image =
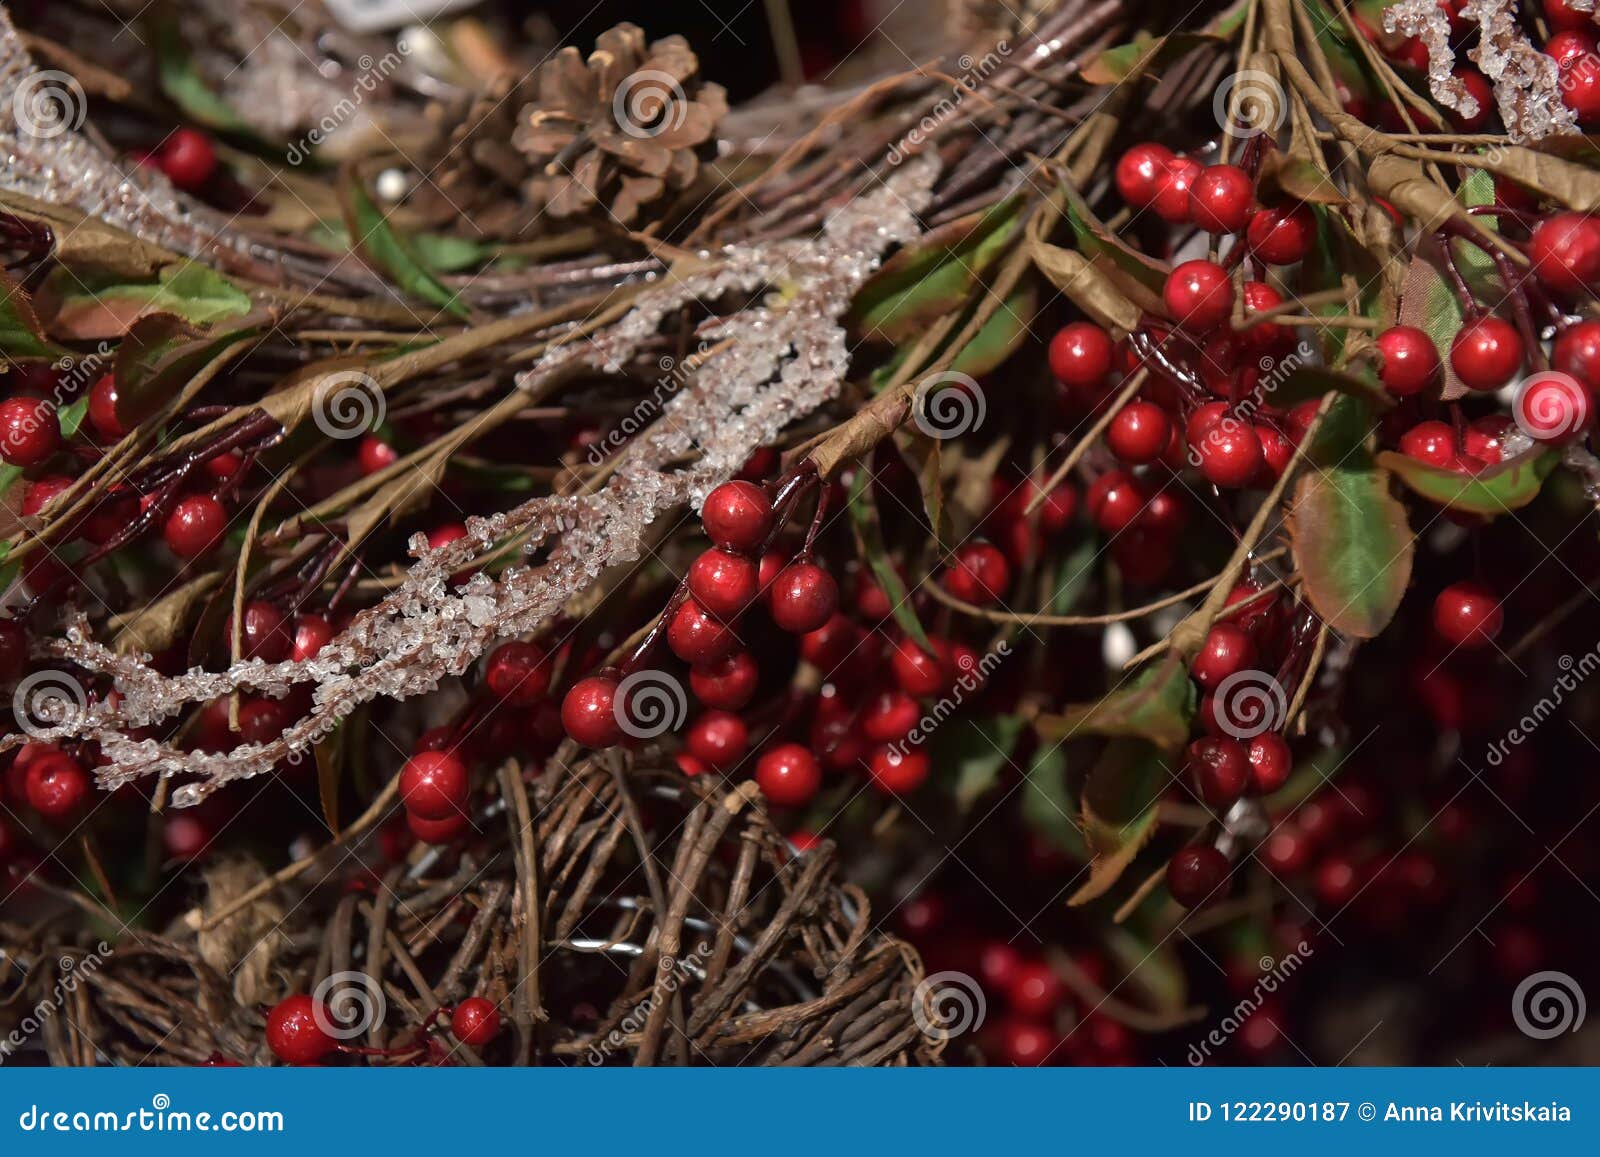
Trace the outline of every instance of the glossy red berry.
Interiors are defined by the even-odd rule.
[[[802,659],[826,674],[832,673],[855,654],[862,641],[863,632],[855,622],[843,613],[835,613],[822,627],[801,636],[799,648]]]
[[[922,713],[917,701],[900,689],[885,689],[870,698],[862,710],[859,725],[864,737],[876,743],[894,743],[905,739],[918,724]]]
[[[372,475],[394,464],[401,457],[393,445],[375,435],[368,434],[362,439],[357,448],[357,461],[363,475]]]
[[[1190,674],[1204,690],[1213,690],[1227,678],[1253,665],[1257,655],[1256,645],[1248,629],[1244,625],[1231,621],[1215,623],[1191,663]]]
[[[114,374],[108,373],[99,378],[91,388],[89,396],[88,413],[90,424],[102,440],[109,443],[119,440],[129,432],[117,413],[118,390]]]
[[[1278,826],[1261,845],[1257,854],[1272,873],[1278,876],[1289,876],[1301,874],[1310,866],[1313,850],[1311,842],[1295,823],[1287,821]]]
[[[1187,157],[1175,157],[1169,163],[1157,183],[1156,191],[1150,207],[1164,220],[1173,224],[1181,224],[1188,221],[1191,207],[1190,192],[1203,173],[1203,167],[1199,162]]]
[[[325,617],[319,614],[305,613],[295,619],[294,635],[291,657],[295,662],[301,662],[318,654],[334,635],[333,624]]]
[[[1452,646],[1464,649],[1474,649],[1486,646],[1498,635],[1503,625],[1503,613],[1495,593],[1482,584],[1468,581],[1447,586],[1436,598],[1433,609],[1433,624],[1437,633]]]
[[[1113,470],[1099,476],[1091,485],[1086,498],[1086,505],[1090,516],[1105,534],[1114,535],[1131,525],[1144,509],[1148,500],[1147,489],[1142,481],[1123,471]]]
[[[1458,67],[1451,74],[1460,82],[1477,105],[1476,111],[1470,117],[1457,110],[1450,110],[1450,118],[1460,132],[1473,133],[1481,131],[1489,121],[1495,109],[1495,99],[1491,85],[1481,72],[1474,68]]]
[[[1074,322],[1063,327],[1052,337],[1048,351],[1048,360],[1052,372],[1057,379],[1068,386],[1083,390],[1096,389],[1111,370],[1115,347],[1106,329],[1089,322]]]
[[[740,762],[748,751],[748,729],[743,719],[732,712],[715,710],[704,713],[689,726],[684,735],[685,746],[689,753],[712,769],[720,772],[729,770]]]
[[[403,766],[400,776],[399,795],[406,809],[424,819],[441,820],[459,812],[467,800],[470,789],[470,777],[465,764],[452,753],[441,751],[424,751],[413,755]]]
[[[1164,178],[1167,167],[1174,158],[1170,150],[1152,141],[1131,146],[1118,161],[1115,171],[1115,181],[1120,197],[1132,207],[1142,209],[1151,204]]]
[[[1556,32],[1571,31],[1594,31],[1594,11],[1580,9],[1571,4],[1569,0],[1543,0],[1541,8],[1544,18],[1551,30]]]
[[[454,842],[468,832],[471,826],[469,817],[464,813],[456,813],[442,820],[429,820],[407,811],[406,820],[408,828],[420,842],[433,846],[443,846]]]
[[[1292,206],[1262,209],[1253,215],[1247,227],[1246,240],[1251,251],[1264,262],[1276,265],[1289,265],[1303,260],[1309,252],[1315,232],[1315,219],[1310,209],[1301,203]]]
[[[1467,387],[1476,391],[1491,391],[1506,385],[1522,367],[1525,355],[1524,344],[1515,327],[1502,319],[1487,316],[1468,323],[1458,332],[1451,349],[1451,363],[1457,375]]]
[[[25,787],[28,804],[44,818],[54,823],[65,823],[77,815],[86,804],[91,794],[92,786],[89,775],[77,761],[58,750],[32,762],[26,766]]]
[[[169,514],[163,529],[163,537],[169,549],[180,558],[191,559],[205,554],[219,543],[226,530],[228,517],[226,509],[220,501],[210,495],[193,495],[180,500]]]
[[[196,192],[205,186],[217,169],[217,156],[214,144],[208,135],[192,128],[180,127],[172,132],[160,146],[155,156],[158,167],[178,188],[188,192]]]
[[[481,997],[471,997],[459,1002],[451,1016],[451,1033],[461,1042],[475,1048],[480,1048],[490,1044],[499,1033],[501,1025],[500,1013],[492,1001]]]
[[[1000,1026],[998,1033],[1000,1059],[1006,1064],[1016,1067],[1037,1067],[1048,1063],[1060,1046],[1060,1039],[1050,1027],[1020,1018],[1007,1018]]]
[[[1550,36],[1544,46],[1543,51],[1558,63],[1559,68],[1566,69],[1586,56],[1596,51],[1596,31],[1591,27],[1582,29],[1563,29]]]
[[[1129,465],[1143,465],[1155,461],[1163,454],[1171,437],[1172,425],[1166,410],[1152,402],[1132,401],[1119,411],[1106,430],[1106,443],[1118,459]]]
[[[754,779],[765,796],[775,805],[789,807],[804,805],[814,797],[821,784],[821,767],[812,752],[800,744],[789,743],[772,748],[763,754],[758,761]]]
[[[1219,265],[1208,260],[1196,259],[1179,264],[1168,277],[1163,288],[1163,300],[1169,316],[1185,329],[1201,332],[1215,328],[1228,318],[1234,303],[1234,289],[1228,273]]]
[[[1381,332],[1375,343],[1382,357],[1379,377],[1389,392],[1397,396],[1408,396],[1429,389],[1439,381],[1441,363],[1437,348],[1427,333],[1413,326],[1398,325]]]
[[[54,454],[61,444],[61,431],[55,404],[47,400],[28,397],[12,397],[0,403],[0,458],[10,465],[26,468],[42,462]]]
[[[52,501],[71,488],[75,479],[65,476],[49,476],[25,484],[19,513],[26,517],[33,517],[42,512]]]
[[[708,496],[702,510],[702,523],[706,533],[715,544],[736,552],[753,552],[762,545],[772,528],[774,515],[770,501],[761,487],[749,482],[735,480],[716,487]]]
[[[1245,422],[1231,418],[1223,418],[1210,426],[1192,447],[1199,460],[1199,468],[1207,480],[1220,487],[1234,488],[1249,485],[1258,475],[1264,462],[1263,448],[1254,428]]]
[[[730,626],[711,615],[692,598],[687,598],[677,609],[668,625],[667,636],[668,646],[675,655],[691,664],[708,663],[729,653],[739,646],[739,638]]]
[[[1226,810],[1242,796],[1251,781],[1247,750],[1243,743],[1230,737],[1206,736],[1192,742],[1186,750],[1185,770],[1192,778],[1202,800],[1210,807],[1219,812]]]
[[[1169,861],[1166,878],[1169,891],[1177,902],[1187,908],[1193,908],[1222,899],[1225,895],[1229,879],[1229,866],[1226,856],[1210,845],[1192,845],[1181,849]]]
[[[1012,1009],[1020,1015],[1032,1017],[1047,1017],[1054,1013],[1067,997],[1066,987],[1051,966],[1044,961],[1023,959],[1018,965],[1006,988],[1006,998]]]
[[[838,609],[838,587],[831,574],[813,562],[795,562],[786,567],[775,579],[767,597],[772,618],[779,627],[792,633],[801,634],[816,630],[824,625]]]
[[[948,687],[955,675],[943,653],[931,654],[912,638],[902,637],[894,642],[890,656],[891,668],[897,682],[909,695],[920,698],[940,694]],[[939,640],[929,640],[939,652]]]
[[[749,651],[739,650],[707,663],[693,666],[689,676],[691,689],[698,699],[708,707],[730,710],[737,710],[749,703],[759,685],[759,667]]]
[[[1553,369],[1571,375],[1592,389],[1600,389],[1600,321],[1585,320],[1571,326],[1562,331],[1555,341],[1552,350],[1551,364]]]
[[[1001,551],[989,542],[966,543],[957,549],[942,577],[942,584],[954,597],[977,606],[992,606],[1003,599],[1011,582],[1010,565]]]
[[[490,654],[485,667],[484,683],[492,695],[505,702],[521,706],[529,706],[541,700],[549,690],[552,675],[548,658],[543,648],[531,642],[512,640],[500,645]]]
[[[1250,767],[1250,788],[1256,795],[1267,795],[1276,791],[1286,783],[1292,770],[1292,753],[1281,735],[1271,732],[1265,732],[1248,740],[1247,755]]]
[[[1244,170],[1230,163],[1205,167],[1190,188],[1189,218],[1203,231],[1218,235],[1239,233],[1244,230],[1251,218],[1250,210],[1254,192],[1254,183]]]
[[[759,591],[759,564],[753,557],[719,548],[714,548],[702,553],[691,565],[688,577],[689,589],[695,600],[711,614],[726,621],[735,618],[756,598]]]
[[[1459,457],[1456,434],[1452,427],[1442,421],[1428,421],[1417,424],[1401,435],[1400,449],[1403,454],[1441,469],[1454,469],[1458,465]]]
[[[268,1014],[265,1033],[270,1050],[283,1062],[294,1065],[314,1065],[335,1050],[338,1042],[330,1030],[334,1022],[328,1009],[306,994],[295,994],[279,1002]]]
[[[1570,294],[1584,293],[1600,283],[1600,220],[1572,212],[1562,212],[1545,218],[1534,227],[1529,238],[1527,252],[1534,274],[1542,284],[1559,293]]]
[[[241,656],[247,659],[260,659],[271,664],[290,659],[294,646],[287,616],[273,603],[260,599],[248,602],[244,608],[241,635]],[[226,635],[231,641],[232,633],[231,617],[226,628]]]
[[[623,735],[616,713],[617,680],[606,676],[591,676],[580,681],[567,692],[562,704],[561,719],[568,736],[582,745],[598,748],[614,746]]]
[[[931,759],[920,747],[913,747],[903,750],[897,747],[883,746],[874,750],[868,758],[868,771],[874,787],[885,794],[900,796],[912,793],[925,782],[931,769]]]
[[[1592,46],[1592,37],[1585,33],[1558,33],[1546,44],[1546,51],[1557,59],[1559,67],[1558,84],[1562,100],[1573,112],[1580,123],[1587,127],[1600,120],[1600,56]],[[1570,46],[1567,37],[1584,44],[1581,48]]]
[[[1361,882],[1360,874],[1354,863],[1344,855],[1329,855],[1317,864],[1312,882],[1313,890],[1321,903],[1328,908],[1341,909],[1353,901],[1360,892]]]

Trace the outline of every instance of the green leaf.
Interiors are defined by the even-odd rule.
[[[1025,722],[1018,716],[999,716],[980,720],[964,717],[946,721],[934,734],[929,743],[933,767],[955,769],[954,797],[957,807],[964,812],[981,796],[993,786],[1022,733]]]
[[[224,99],[212,90],[196,69],[175,21],[163,20],[156,28],[156,49],[160,84],[164,93],[192,120],[217,130],[254,136],[255,132]]]
[[[1169,1015],[1176,1014],[1186,1006],[1188,999],[1187,973],[1176,944],[1167,938],[1157,941],[1126,926],[1109,925],[1101,932],[1101,944],[1110,960],[1124,976],[1124,984],[1144,995],[1146,1006],[1157,1012]]]
[[[1185,667],[1175,654],[1170,654],[1157,663],[1146,668],[1130,682],[1097,701],[1067,706],[1058,714],[1041,716],[1035,724],[1041,735],[1054,741],[1089,735],[1140,738],[1163,750],[1175,750],[1187,741],[1196,702],[1196,691]]]
[[[1371,426],[1366,407],[1348,397],[1339,397],[1325,417],[1309,455],[1313,464],[1296,482],[1288,519],[1291,544],[1307,597],[1324,622],[1333,629],[1362,639],[1376,636],[1393,617],[1409,583],[1415,547],[1403,506],[1390,491],[1389,473],[1374,463],[1363,442]]]
[[[339,191],[346,224],[356,249],[376,267],[410,295],[438,306],[457,317],[467,317],[470,310],[423,263],[409,241],[396,232],[353,172],[341,186]]]
[[[849,494],[847,506],[860,553],[871,569],[875,579],[890,601],[894,620],[925,650],[932,654],[933,648],[915,612],[905,584],[890,561],[870,488],[872,472],[863,465],[855,473]]]
[[[137,319],[118,347],[112,369],[117,386],[116,409],[118,420],[130,430],[158,411],[163,404],[177,395],[197,372],[230,345],[259,331],[260,326],[240,326],[209,334],[199,333],[171,314],[151,314]]]
[[[430,233],[420,233],[409,239],[413,249],[419,260],[435,273],[443,274],[460,272],[483,264],[494,252],[493,247],[470,239]]]
[[[1073,818],[1075,810],[1067,789],[1065,754],[1060,745],[1048,744],[1039,747],[1028,767],[1021,800],[1021,815],[1028,827],[1055,847],[1081,861],[1087,861],[1089,857],[1084,837]]]
[[[949,372],[979,377],[997,368],[1031,335],[1030,325],[1037,312],[1037,290],[1033,284],[1019,284],[1007,297],[956,356],[951,363]]]
[[[63,440],[75,437],[87,413],[89,399],[87,394],[77,400],[62,408],[58,413],[58,420]]]
[[[82,276],[51,277],[48,284],[61,297],[52,322],[54,328],[77,336],[92,337],[127,333],[138,318],[153,314],[169,314],[194,325],[205,326],[245,315],[253,306],[249,296],[222,275],[201,264],[190,262],[162,268],[155,283],[125,283],[88,279]]]
[[[1378,464],[1396,474],[1411,491],[1441,506],[1460,511],[1492,516],[1518,509],[1529,504],[1539,494],[1545,480],[1561,462],[1561,450],[1539,448],[1476,475],[1441,469],[1402,454],[1386,451],[1378,454]]]
[[[1175,33],[1156,38],[1142,31],[1133,41],[1104,50],[1082,70],[1081,79],[1087,83],[1097,85],[1116,84],[1144,71],[1158,71],[1163,67],[1186,56],[1197,48],[1218,43],[1218,37],[1199,33]]]
[[[1083,831],[1092,856],[1089,879],[1068,899],[1068,906],[1081,906],[1107,893],[1153,835],[1157,824],[1157,805],[1173,774],[1154,745],[1141,739],[1118,738],[1109,743],[1086,780],[1082,804]]]
[[[991,266],[1003,254],[1020,230],[1022,199],[1013,197],[983,212],[968,215],[931,232],[918,246],[897,252],[860,288],[847,319],[852,329],[867,338],[896,342],[917,336],[920,329],[933,319],[962,308]]]
[[[67,351],[49,340],[30,297],[22,287],[5,273],[0,271],[0,355],[8,359],[53,359],[64,355]]]
[[[1060,562],[1057,570],[1055,588],[1050,601],[1049,612],[1058,615],[1071,614],[1088,582],[1093,578],[1100,551],[1098,542],[1094,535],[1088,533]]]
[[[1378,409],[1387,410],[1396,405],[1395,401],[1375,378],[1366,372],[1340,371],[1317,365],[1303,365],[1293,370],[1280,385],[1273,387],[1269,384],[1266,391],[1273,406],[1286,408],[1307,400],[1319,398],[1331,389],[1360,400]]]

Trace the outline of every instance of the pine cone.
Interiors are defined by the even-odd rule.
[[[518,121],[518,110],[533,97],[534,86],[531,81],[515,84],[506,79],[474,99],[466,109],[443,114],[456,122],[440,142],[437,153],[421,167],[430,179],[418,183],[410,205],[415,211],[440,220],[459,218],[470,221],[472,228],[481,235],[505,238],[522,237],[532,230],[541,206],[524,201],[523,187],[535,173],[528,160],[509,143]]]
[[[724,89],[699,79],[697,58],[683,37],[672,35],[646,46],[642,29],[625,22],[601,35],[587,62],[570,46],[540,66],[536,76],[536,97],[522,109],[512,141],[535,170],[524,189],[529,200],[559,218],[603,210],[624,225],[634,226],[646,206],[664,205],[666,196],[686,189],[697,177],[702,154],[714,147],[715,126],[728,109]]]

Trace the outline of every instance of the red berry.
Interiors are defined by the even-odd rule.
[[[979,977],[987,988],[1002,990],[1009,989],[1023,963],[1023,956],[1012,944],[996,939],[985,944],[980,952],[977,963]]]
[[[502,701],[520,706],[529,706],[541,700],[549,690],[551,679],[550,665],[544,649],[534,643],[514,640],[500,645],[490,655],[485,668],[485,683],[491,694]]]
[[[1411,326],[1397,325],[1382,332],[1375,341],[1382,356],[1382,364],[1379,374],[1380,379],[1390,392],[1398,396],[1408,396],[1426,390],[1438,382],[1441,365],[1438,351],[1432,340],[1424,331]]]
[[[486,1046],[498,1035],[501,1024],[500,1014],[493,1001],[480,997],[471,997],[462,1001],[456,1006],[451,1019],[451,1033],[461,1042],[475,1048]]]
[[[1243,169],[1231,164],[1206,166],[1190,188],[1189,217],[1203,231],[1213,234],[1233,234],[1243,231],[1250,219],[1250,207],[1254,192],[1254,183]]]
[[[688,578],[689,589],[695,600],[714,616],[727,620],[735,618],[756,598],[759,591],[759,563],[752,557],[718,548],[703,552],[690,567]]]
[[[1192,742],[1187,749],[1185,770],[1193,778],[1200,796],[1207,805],[1220,812],[1226,810],[1242,796],[1250,781],[1250,769],[1247,750],[1243,743],[1230,737],[1206,736]]]
[[[1563,102],[1571,109],[1580,123],[1588,127],[1600,118],[1600,57],[1592,46],[1592,38],[1585,33],[1557,33],[1546,46],[1546,52],[1557,59],[1559,67],[1558,85]],[[1570,46],[1565,38],[1582,39],[1586,46],[1580,50]]]
[[[1575,377],[1557,372],[1541,372],[1526,378],[1518,388],[1513,403],[1516,423],[1531,439],[1550,444],[1564,443],[1582,434],[1590,424],[1592,404],[1590,388]],[[1488,449],[1483,436],[1470,429],[1466,441],[1469,455],[1475,445]],[[1475,454],[1491,464],[1501,459],[1498,431],[1491,456]]]
[[[733,551],[750,552],[759,549],[771,530],[774,516],[770,501],[762,488],[750,482],[736,480],[720,485],[708,495],[701,513],[704,530],[714,543]]]
[[[219,543],[227,527],[227,511],[220,501],[208,495],[192,495],[179,501],[169,515],[163,529],[163,537],[170,550],[180,558],[191,559],[205,554]]]
[[[1229,866],[1226,856],[1215,848],[1208,845],[1193,845],[1180,849],[1169,862],[1166,879],[1170,893],[1177,902],[1187,908],[1193,908],[1222,899],[1225,895],[1229,879]]]
[[[1354,864],[1347,858],[1341,855],[1331,855],[1323,859],[1317,866],[1312,885],[1318,899],[1325,906],[1336,909],[1342,909],[1355,899],[1360,890],[1360,874]]]
[[[1452,74],[1465,88],[1477,105],[1476,112],[1470,117],[1456,110],[1450,110],[1450,118],[1459,131],[1470,133],[1477,132],[1487,124],[1495,108],[1495,100],[1492,88],[1481,72],[1473,68],[1459,67],[1453,70]]]
[[[265,1034],[270,1049],[280,1060],[293,1065],[312,1065],[321,1060],[338,1046],[329,1028],[334,1022],[328,1009],[305,994],[296,994],[286,998],[273,1007],[267,1018]]]
[[[606,676],[591,676],[580,681],[568,691],[562,703],[561,718],[566,732],[574,741],[589,747],[604,748],[616,745],[622,734],[616,711],[617,680]]]
[[[217,156],[213,142],[207,134],[191,128],[181,127],[172,132],[157,150],[155,160],[162,172],[179,188],[188,192],[198,192],[209,180],[217,168]]]
[[[1497,463],[1503,458],[1503,446],[1505,437],[1515,426],[1515,422],[1505,415],[1495,414],[1476,419],[1468,424],[1464,440],[1465,454],[1491,464]]]
[[[688,752],[713,770],[726,771],[739,763],[748,751],[748,729],[742,718],[731,712],[713,710],[702,715],[685,731],[684,742]]]
[[[854,621],[842,613],[836,613],[821,627],[800,637],[800,655],[804,660],[825,673],[831,673],[850,659],[862,642],[863,633]]]
[[[1278,477],[1288,466],[1294,454],[1294,444],[1274,427],[1257,423],[1252,428],[1261,445],[1265,469],[1271,476],[1265,480],[1267,484]]]
[[[1544,219],[1534,227],[1529,238],[1527,250],[1534,274],[1542,284],[1559,293],[1572,294],[1584,293],[1600,282],[1600,221],[1578,213],[1562,212]]]
[[[322,615],[307,613],[296,617],[291,659],[296,662],[302,662],[315,656],[332,638],[334,634],[332,623]]]
[[[1168,166],[1174,158],[1170,150],[1159,144],[1148,142],[1135,145],[1128,149],[1118,161],[1115,172],[1115,181],[1120,197],[1132,207],[1142,209],[1151,204],[1164,178]]]
[[[692,597],[684,600],[672,617],[667,630],[668,647],[681,659],[692,664],[708,663],[729,653],[739,646],[739,639],[731,627],[710,615]]]
[[[1048,348],[1048,361],[1053,374],[1062,383],[1081,390],[1097,389],[1111,369],[1115,347],[1108,333],[1101,327],[1089,322],[1074,322],[1065,326],[1054,335]]]
[[[1160,177],[1151,206],[1162,219],[1173,224],[1182,224],[1189,220],[1191,190],[1202,174],[1204,168],[1199,162],[1187,157],[1175,157],[1166,167],[1164,174]]]
[[[42,462],[56,452],[61,442],[61,430],[55,405],[51,401],[29,397],[12,397],[0,403],[0,459],[11,465],[26,468]]]
[[[956,598],[978,606],[989,606],[999,602],[1005,595],[1011,580],[1010,566],[1002,552],[990,543],[974,541],[958,548],[941,579],[945,589]]]
[[[1022,1015],[1033,1017],[1048,1017],[1058,1009],[1067,996],[1065,986],[1050,965],[1041,960],[1024,960],[1018,966],[1006,990],[1007,1000],[1013,1010]]]
[[[398,461],[400,455],[392,445],[375,435],[364,436],[357,449],[357,461],[363,475],[371,475],[377,473]]]
[[[207,850],[214,833],[202,820],[191,812],[168,813],[163,823],[161,834],[163,847],[168,857],[176,861],[191,862],[201,859]]]
[[[1232,621],[1222,621],[1213,626],[1192,662],[1190,674],[1204,690],[1213,690],[1228,677],[1254,665],[1257,653],[1254,641],[1246,626]]]
[[[1577,29],[1563,29],[1550,36],[1542,50],[1558,63],[1559,68],[1565,69],[1584,56],[1596,51],[1596,30],[1592,27]]]
[[[466,833],[471,825],[468,815],[459,812],[440,820],[429,820],[407,811],[406,818],[407,826],[415,837],[423,843],[433,846],[442,846],[452,843]]]
[[[1600,321],[1586,320],[1573,325],[1562,331],[1553,345],[1551,361],[1553,369],[1569,374],[1593,389],[1600,389]]]
[[[1503,625],[1503,613],[1495,594],[1482,584],[1468,581],[1454,584],[1441,591],[1434,603],[1433,622],[1436,632],[1452,646],[1464,649],[1474,649],[1488,645],[1499,633]]]
[[[470,792],[470,777],[465,764],[452,753],[441,751],[424,751],[416,754],[407,760],[400,774],[399,794],[406,809],[424,819],[443,820],[460,811]]]
[[[905,692],[914,697],[926,697],[940,694],[949,686],[954,676],[949,663],[940,647],[940,640],[930,639],[938,654],[929,654],[913,639],[905,637],[894,641],[890,657],[891,668],[898,683]]]
[[[1267,732],[1252,738],[1248,743],[1247,754],[1250,767],[1251,788],[1257,795],[1268,795],[1282,787],[1287,781],[1292,770],[1292,755],[1287,744],[1279,734]]]
[[[1001,1024],[999,1032],[999,1049],[1001,1060],[1007,1064],[1019,1067],[1037,1067],[1045,1064],[1056,1051],[1060,1043],[1059,1037],[1049,1027],[1018,1018],[1009,1018]]]
[[[260,659],[269,663],[281,662],[291,657],[295,643],[289,631],[287,616],[273,603],[263,600],[251,600],[244,608],[241,635],[241,656],[247,659]],[[224,635],[231,641],[233,624],[230,616]]]
[[[1234,303],[1234,290],[1228,272],[1214,262],[1198,259],[1182,263],[1169,275],[1163,288],[1163,300],[1169,316],[1185,329],[1201,332],[1215,328],[1228,318]]]
[[[764,795],[775,805],[791,807],[804,805],[813,798],[821,784],[821,768],[812,752],[801,744],[789,743],[769,749],[759,758],[754,779]]]
[[[916,700],[902,690],[886,689],[873,696],[862,710],[859,726],[864,736],[875,743],[892,743],[904,740],[917,725],[921,717],[921,710]]]
[[[242,703],[239,712],[239,731],[242,741],[249,743],[267,743],[277,739],[291,722],[289,705],[283,701],[261,698],[254,698]]]
[[[1188,523],[1189,509],[1181,494],[1167,488],[1152,495],[1136,522],[1134,528],[1168,540],[1175,538]]]
[[[1309,252],[1315,232],[1315,219],[1310,209],[1301,203],[1290,206],[1262,209],[1253,215],[1247,228],[1247,244],[1255,255],[1269,264],[1286,265],[1301,261]]]
[[[108,373],[99,378],[91,388],[89,396],[88,415],[91,424],[102,439],[109,443],[120,440],[128,431],[116,412],[118,392],[114,374]]]
[[[234,449],[211,457],[204,462],[204,468],[209,475],[218,480],[225,481],[233,477],[244,466],[244,458],[241,452]]]
[[[56,823],[64,823],[76,815],[86,803],[91,793],[91,783],[88,773],[73,759],[64,753],[57,751],[31,762],[26,768],[25,787],[28,804],[46,819]]]
[[[1578,9],[1570,4],[1569,0],[1543,0],[1541,7],[1545,21],[1553,31],[1559,32],[1584,30],[1592,33],[1595,27],[1593,20],[1595,14],[1591,11]]]
[[[801,634],[816,630],[826,624],[838,608],[838,589],[835,580],[825,569],[813,563],[795,562],[786,567],[776,578],[768,594],[770,613],[779,627],[792,633]]]
[[[1143,465],[1157,460],[1165,450],[1172,433],[1171,421],[1166,411],[1154,403],[1134,400],[1118,412],[1106,431],[1107,445],[1120,460],[1129,465]]]
[[[1256,478],[1264,462],[1262,444],[1253,427],[1237,419],[1225,418],[1212,425],[1192,447],[1199,459],[1199,468],[1208,481],[1220,487],[1243,487]]]
[[[874,750],[868,761],[868,771],[875,787],[886,794],[899,796],[910,794],[924,783],[931,769],[930,757],[918,747],[903,750],[887,745]]]
[[[49,476],[25,484],[20,510],[21,514],[26,517],[36,516],[57,497],[69,489],[74,484],[74,479],[66,476]]]
[[[1400,449],[1403,454],[1442,469],[1456,469],[1459,457],[1455,430],[1442,421],[1426,421],[1418,424],[1405,432],[1400,438]]]
[[[759,667],[749,651],[737,651],[705,664],[693,666],[690,671],[690,687],[697,698],[708,707],[730,710],[737,710],[745,706],[753,696],[759,684]]]
[[[1131,525],[1145,508],[1148,498],[1145,486],[1142,481],[1123,471],[1113,470],[1099,476],[1088,490],[1086,503],[1090,516],[1105,534],[1114,535]]]
[[[1292,342],[1292,333],[1284,327],[1273,322],[1261,322],[1237,334],[1249,354],[1258,360],[1258,371],[1270,370],[1271,365],[1260,365],[1263,360],[1273,360]],[[1246,317],[1276,309],[1285,303],[1280,293],[1267,284],[1257,281],[1245,281],[1242,292]]]
[[[1525,351],[1522,339],[1514,326],[1502,319],[1486,316],[1464,326],[1455,337],[1451,351],[1451,364],[1463,384],[1476,391],[1492,391],[1508,383],[1523,365]]]
[[[1258,854],[1270,871],[1277,875],[1297,875],[1310,866],[1313,848],[1310,841],[1297,825],[1291,822],[1286,822],[1278,826],[1261,845]]]

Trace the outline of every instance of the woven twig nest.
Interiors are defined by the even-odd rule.
[[[290,993],[311,993],[336,1017],[344,1063],[905,1065],[935,1061],[938,1042],[918,1027],[929,1023],[919,961],[909,946],[877,932],[864,894],[836,880],[832,845],[825,842],[799,856],[771,823],[752,786],[730,790],[671,771],[634,767],[615,754],[551,774],[529,791],[510,767],[501,772],[502,795],[465,853],[394,866],[379,879],[355,863],[297,898],[270,891],[214,926],[170,936],[141,935],[94,947],[28,943],[18,929],[0,926],[7,955],[17,973],[6,1004],[15,1015],[50,1004],[63,1013],[38,1020],[38,1037],[55,1065],[274,1063],[263,1032],[270,1005]],[[471,995],[496,1002],[505,1026],[491,1044],[475,1051],[454,1040],[445,1010]],[[216,913],[260,872],[231,865],[213,872],[205,912]]]

